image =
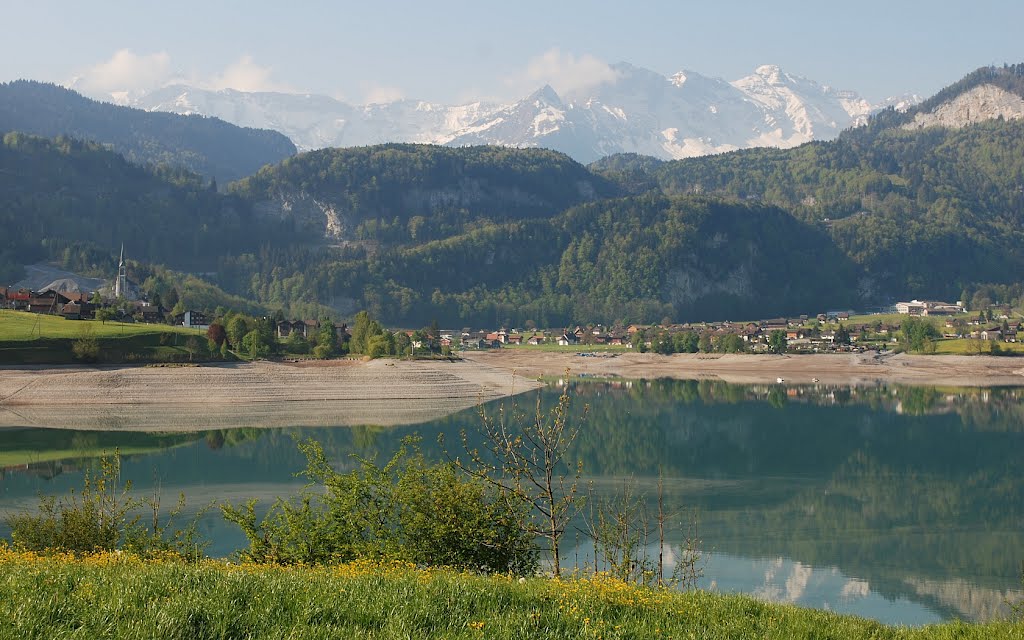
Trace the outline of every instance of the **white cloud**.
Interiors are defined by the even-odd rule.
[[[166,52],[159,52],[146,55],[139,55],[128,49],[118,50],[109,60],[92,66],[80,74],[72,81],[71,86],[89,94],[109,94],[140,89],[150,89],[158,87],[165,83],[172,75],[170,57]]]
[[[273,68],[256,63],[251,55],[243,55],[239,60],[229,65],[219,74],[201,84],[207,88],[214,89],[224,89],[228,88],[246,92],[259,92],[268,91],[291,92],[291,88],[285,84],[275,82],[272,78]]]
[[[151,90],[174,83],[184,83],[208,89],[232,89],[249,92],[266,91],[294,92],[289,85],[274,81],[272,67],[258,64],[251,55],[243,55],[236,61],[228,65],[221,71],[205,76],[195,72],[184,74],[173,70],[170,56],[165,52],[138,54],[126,48],[118,51],[108,60],[92,66],[77,75],[70,83],[71,87],[88,95],[104,98],[111,96],[122,97],[128,93]]]
[[[870,595],[871,591],[868,582],[854,578],[847,581],[844,585],[841,591],[841,597],[845,600],[851,600],[861,598],[865,598]]]
[[[505,84],[520,94],[532,91],[548,83],[558,94],[565,94],[606,83],[614,83],[618,78],[618,73],[606,63],[589,54],[578,56],[554,48],[530,60],[524,70],[506,79]]]
[[[396,87],[380,86],[373,86],[366,92],[365,101],[368,104],[381,104],[393,102],[400,100],[404,98],[404,94],[402,90]]]
[[[795,603],[803,597],[810,579],[813,574],[813,568],[799,562],[795,562],[791,574],[786,581],[786,602]]]

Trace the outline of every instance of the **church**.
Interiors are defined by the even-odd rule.
[[[124,246],[122,243],[118,266],[118,270],[113,289],[113,298],[118,299],[123,298],[130,301],[139,299],[139,289],[137,285],[129,281],[127,277],[127,266],[124,255]]]

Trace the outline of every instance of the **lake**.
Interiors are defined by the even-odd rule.
[[[695,521],[704,556],[702,588],[754,594],[765,599],[856,614],[889,623],[921,624],[949,619],[983,620],[1006,615],[1006,599],[1021,599],[1021,565],[1024,549],[1024,389],[942,389],[883,385],[863,388],[770,385],[742,386],[706,381],[583,380],[571,386],[574,417],[586,414],[572,457],[583,461],[584,480],[598,496],[608,496],[629,484],[652,500],[659,473],[664,480],[665,502],[675,521]],[[81,486],[82,473],[103,452],[122,451],[124,475],[140,498],[158,490],[169,505],[184,491],[193,510],[208,503],[259,498],[264,504],[302,489],[303,482],[293,474],[305,466],[295,440],[316,438],[340,468],[352,468],[352,454],[385,460],[405,435],[420,434],[428,457],[442,456],[436,435],[443,432],[450,447],[458,447],[459,431],[479,425],[478,412],[471,410],[413,427],[259,428],[259,414],[252,415],[254,428],[173,434],[33,429],[0,429],[0,513],[35,508],[39,494],[62,494]],[[208,554],[223,557],[244,544],[244,536],[213,509],[201,520],[200,531],[212,542]],[[590,565],[594,554],[585,537],[570,531],[564,543],[564,562]],[[555,384],[539,392],[545,407],[556,401],[561,389]],[[531,411],[538,396],[529,393],[514,401]],[[0,536],[10,536],[5,524],[0,525]],[[309,422],[324,425],[325,415]]]

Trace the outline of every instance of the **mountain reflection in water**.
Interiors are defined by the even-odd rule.
[[[711,553],[702,586],[858,614],[890,622],[914,624],[956,617],[982,621],[1007,614],[1006,601],[1021,598],[1020,554],[1024,548],[1024,395],[1023,389],[941,389],[916,387],[742,386],[706,381],[610,381],[573,382],[573,410],[578,416],[587,404],[587,421],[571,457],[582,459],[585,475],[598,492],[612,491],[630,477],[649,495],[659,472],[665,477],[666,497],[671,506],[697,509],[704,548]],[[352,468],[351,455],[387,457],[406,434],[419,433],[426,455],[440,458],[438,432],[451,444],[480,421],[474,409],[413,427],[257,428],[167,434],[31,429],[0,429],[0,512],[34,508],[38,493],[61,494],[81,484],[81,470],[117,447],[124,457],[123,474],[143,496],[158,484],[165,496],[184,491],[194,509],[214,501],[288,496],[303,486],[293,474],[305,465],[295,439],[316,438],[340,468]],[[211,555],[226,555],[244,543],[241,534],[211,512],[200,527],[213,541]],[[539,393],[543,405],[551,406],[560,391],[552,386]],[[503,402],[533,411],[533,395]],[[318,415],[315,424],[329,424],[330,416]]]

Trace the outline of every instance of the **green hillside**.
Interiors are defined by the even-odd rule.
[[[208,359],[206,335],[201,331],[179,327],[139,323],[103,322],[92,320],[67,320],[62,317],[7,310],[0,310],[0,365],[35,364],[70,364],[80,362],[73,350],[74,343],[84,337],[95,339],[98,347],[96,363],[150,362],[180,362]]]
[[[301,239],[287,223],[254,217],[251,206],[239,198],[221,196],[202,178],[180,170],[143,168],[94,143],[63,137],[49,140],[20,133],[6,133],[0,143],[0,245],[0,275],[10,283],[20,278],[18,266],[40,260],[60,260],[72,269],[95,270],[109,264],[107,274],[112,275],[118,248],[122,243],[129,248],[129,255],[187,270],[214,271],[220,255],[245,252],[266,242],[284,243]]]
[[[278,162],[294,154],[296,149],[289,139],[278,132],[239,127],[215,118],[144,111],[91,100],[71,90],[52,84],[20,80],[0,85],[0,130],[15,131],[46,137],[67,136],[92,141],[110,147],[132,161],[147,165],[164,165],[186,169],[225,182],[251,175],[263,165]]]
[[[418,327],[435,320],[449,326],[645,322],[749,318],[871,306],[909,297],[955,299],[984,285],[990,301],[1012,302],[1024,296],[1019,278],[1024,262],[1024,120],[995,120],[962,128],[899,129],[905,116],[883,111],[865,127],[845,132],[839,139],[786,150],[756,149],[668,163],[629,154],[605,159],[587,168],[561,154],[544,150],[397,144],[306,152],[264,169],[218,193],[193,173],[143,169],[92,143],[8,134],[0,151],[0,223],[12,232],[0,238],[0,278],[29,261],[51,259],[74,269],[112,272],[111,256],[122,240],[141,261],[205,275],[214,294],[200,297],[281,309],[286,315],[310,315],[328,307],[345,318],[364,308],[386,323]],[[980,70],[940,94],[946,100],[983,82],[1020,92],[1022,66]],[[161,297],[173,285],[163,278]]]
[[[487,221],[498,222],[550,216],[579,203],[616,195],[616,189],[564,154],[546,150],[491,147],[452,148],[426,145],[391,144],[347,149],[325,149],[305,153],[265,169],[231,186],[231,192],[263,206],[267,211],[306,222],[324,232],[324,210],[330,208],[340,225],[333,231],[340,239],[416,243],[446,238]],[[303,217],[304,204],[311,209],[311,216]]]
[[[856,287],[864,301],[885,297],[957,297],[969,283],[1013,283],[1024,264],[1024,255],[1020,250],[1024,225],[1024,122],[996,120],[959,129],[933,127],[915,132],[899,129],[913,114],[939,105],[933,98],[909,113],[882,112],[865,127],[847,131],[836,141],[811,143],[791,150],[754,149],[713,156],[655,164],[637,156],[615,157],[594,164],[591,169],[633,191],[654,188],[670,194],[694,194],[759,201],[774,205],[827,233],[838,248],[861,268],[863,275]],[[945,101],[982,83],[992,83],[1022,92],[1024,65],[999,69],[981,69],[937,95]]]

